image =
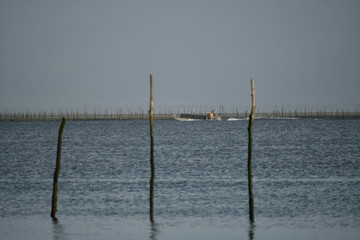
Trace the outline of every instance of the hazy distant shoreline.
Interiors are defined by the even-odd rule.
[[[87,121],[122,120],[148,120],[148,113],[78,113],[71,112],[65,113],[46,113],[48,112],[30,113],[14,112],[12,113],[0,113],[0,121],[56,121],[61,120],[63,116],[72,121]],[[256,118],[280,119],[303,118],[360,118],[360,111],[338,111],[334,112],[310,111],[275,111],[271,112],[256,112]],[[247,119],[249,112],[239,112],[237,113],[219,113],[225,121],[230,118],[241,119]],[[173,116],[177,113],[172,113],[155,113],[154,116],[155,120],[168,120],[173,119]],[[200,114],[199,112],[194,114]]]

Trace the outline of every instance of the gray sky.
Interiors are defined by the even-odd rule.
[[[210,106],[225,105],[228,110],[233,106],[244,108],[250,105],[250,78],[254,78],[258,108],[272,110],[276,103],[278,107],[326,107],[357,108],[360,104],[360,1],[356,0],[61,0],[0,0],[0,111],[13,110],[52,110],[107,108],[116,111],[117,107],[148,107],[149,89],[149,74],[153,73],[155,84],[155,105],[159,107],[172,106]]]

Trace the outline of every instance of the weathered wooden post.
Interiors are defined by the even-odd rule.
[[[153,78],[151,74],[150,77],[150,100],[149,113],[150,133],[150,163],[151,167],[150,188],[150,216],[150,221],[154,223],[154,191],[155,171],[154,148],[154,128],[153,107],[154,102],[153,97]]]
[[[249,218],[251,223],[254,222],[254,201],[252,187],[252,141],[253,139],[252,134],[253,124],[256,106],[255,95],[254,85],[254,81],[255,80],[251,79],[251,90],[252,106],[250,115],[249,119],[248,134],[249,135],[248,140],[248,185],[249,205]]]
[[[60,171],[61,165],[61,156],[62,136],[63,132],[66,122],[66,118],[64,117],[63,116],[62,121],[59,130],[58,139],[57,152],[56,165],[54,174],[53,191],[52,198],[52,202],[51,217],[55,220],[56,220],[57,202],[57,197],[58,183],[58,179]]]

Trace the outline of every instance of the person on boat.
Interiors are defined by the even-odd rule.
[[[209,115],[209,120],[212,120],[213,118],[213,112],[210,112]]]

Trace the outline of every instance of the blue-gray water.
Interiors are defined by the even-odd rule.
[[[360,232],[360,120],[289,119],[285,120],[260,119],[255,121],[254,132],[253,165],[255,208],[255,225],[248,225],[247,172],[247,121],[197,122],[155,121],[155,153],[156,169],[155,192],[155,224],[149,224],[149,186],[150,170],[149,125],[147,121],[99,121],[67,122],[63,136],[62,165],[59,182],[57,224],[52,224],[50,217],[52,185],[56,157],[57,137],[60,122],[0,122],[0,239],[16,239],[24,236],[28,239],[183,239],[273,239],[321,239],[358,239]]]

